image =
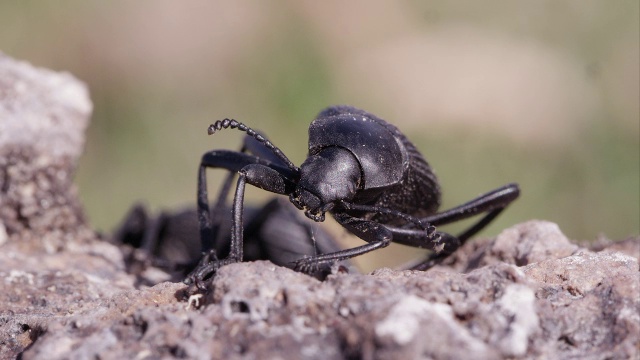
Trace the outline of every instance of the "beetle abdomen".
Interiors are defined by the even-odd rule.
[[[409,158],[409,166],[401,183],[394,187],[384,191],[376,200],[375,205],[387,208],[398,209],[407,214],[417,217],[424,217],[436,213],[441,203],[441,194],[437,179],[432,169],[421,154],[409,140],[402,135]],[[399,222],[400,220],[396,218],[392,218],[384,214],[377,214],[371,219],[383,223],[394,224]]]

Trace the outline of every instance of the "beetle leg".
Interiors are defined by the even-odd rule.
[[[517,184],[509,184],[482,195],[466,203],[451,209],[421,219],[436,226],[446,224],[465,219],[484,213],[487,213],[483,218],[459,235],[457,237],[463,242],[484,228],[503,210],[513,201],[519,196],[519,188]]]
[[[393,235],[393,242],[414,247],[428,249],[433,251],[427,258],[421,261],[416,265],[409,267],[413,270],[426,270],[440,263],[459,248],[464,242],[460,238],[447,233],[433,230],[432,232],[416,229],[409,229],[402,227],[387,227]]]
[[[239,152],[224,150],[206,152],[202,157],[201,163],[198,174],[198,199],[197,203],[198,207],[198,216],[201,232],[202,248],[202,252],[205,253],[212,249],[214,244],[214,237],[215,232],[212,224],[208,201],[206,173],[206,168],[222,168],[233,172],[237,172],[247,165],[252,164],[259,164],[270,167],[282,175],[283,178],[292,179],[298,175],[286,167],[281,166],[255,156]],[[222,205],[231,186],[226,184],[231,182],[233,176],[228,176],[223,186],[223,189],[218,198],[216,205]]]
[[[221,260],[212,260],[207,255],[214,251],[214,232],[208,201],[206,168],[220,168],[239,173],[248,165],[254,165],[267,170],[262,171],[271,175],[277,174],[288,187],[292,180],[297,177],[297,173],[288,168],[245,153],[223,150],[206,152],[202,158],[198,173],[198,194],[197,199],[202,251],[205,256],[197,267],[185,278],[185,283],[189,284],[207,277],[222,265],[206,264],[219,262]],[[237,261],[242,258],[242,199],[237,200],[244,195],[244,186],[247,181],[246,172],[239,177],[233,208],[233,229],[230,256],[224,260],[231,259]],[[248,182],[252,184],[260,182],[253,180],[255,171],[249,171],[250,178]],[[223,198],[224,194],[220,194],[219,199]]]
[[[430,228],[434,228],[429,222],[424,220],[407,214],[397,210],[382,207],[373,205],[369,205],[349,203],[345,201],[340,201],[340,205],[344,208],[348,210],[353,210],[379,214],[386,214],[391,215],[400,219],[407,221],[407,225],[412,225],[417,226],[423,230],[427,230]]]
[[[439,264],[444,260],[452,254],[448,252],[436,253],[434,252],[421,261],[417,264],[408,268],[411,270],[416,270],[425,271]]]
[[[374,250],[388,246],[392,239],[392,232],[385,226],[376,222],[353,217],[344,213],[334,213],[334,218],[344,227],[354,234],[368,243],[364,245],[349,249],[303,258],[294,262],[294,268],[295,270],[307,273],[316,271],[320,265],[344,260],[367,253]]]
[[[207,241],[205,245],[202,249],[203,252],[209,251],[214,246],[220,243],[220,228],[224,215],[225,203],[230,192],[233,180],[236,174],[234,171],[229,171],[223,180],[222,185],[217,195],[217,199],[212,208],[211,236],[208,236],[207,239],[212,239],[211,241]],[[288,166],[282,159],[275,154],[261,142],[254,137],[246,134],[243,139],[243,143],[239,153],[249,153],[257,157],[278,165],[284,167]],[[257,131],[255,132],[260,134],[265,141],[268,141],[265,135]],[[220,250],[219,245],[216,250]]]
[[[223,151],[211,151],[204,154],[202,158],[198,173],[197,196],[198,218],[200,226],[201,247],[204,254],[210,252],[213,248],[216,240],[214,236],[217,232],[219,221],[219,210],[218,206],[224,204],[224,200],[229,192],[234,175],[228,175],[223,183],[223,187],[218,197],[214,214],[215,224],[211,222],[211,217],[208,199],[206,168],[222,168],[234,172],[238,171],[247,164],[259,162],[259,158],[239,152],[221,150]]]
[[[246,184],[248,183],[264,190],[279,194],[285,194],[292,191],[293,183],[289,182],[286,178],[275,170],[267,166],[259,164],[248,164],[238,172],[238,179],[232,209],[232,219],[233,217],[230,251],[228,258],[231,262],[241,262],[243,259],[243,217],[244,195]]]
[[[409,228],[403,227],[396,227],[385,225],[386,227],[391,233],[393,237],[393,242],[404,245],[431,250],[437,253],[449,252],[453,252],[460,246],[460,242],[458,238],[449,234],[443,232],[437,231],[435,227],[427,223],[428,226],[424,229]]]
[[[205,253],[198,265],[185,280],[186,284],[195,283],[201,289],[200,283],[205,279],[213,274],[222,266],[228,264],[242,261],[243,257],[243,247],[242,243],[243,233],[243,209],[244,193],[246,185],[246,174],[243,168],[239,173],[232,209],[232,219],[233,219],[231,236],[230,251],[228,257],[222,260],[218,260],[214,249],[212,249]],[[204,207],[199,206],[200,215],[209,211],[206,198],[206,185],[205,187],[204,199],[202,199],[202,192],[199,190],[199,205],[201,205],[200,199]],[[202,232],[203,235],[210,235],[210,227],[208,233]],[[204,220],[210,220],[201,218],[201,227]]]
[[[508,184],[478,197],[466,203],[451,209],[422,219],[436,225],[446,224],[478,215],[484,213],[486,213],[480,220],[456,237],[446,234],[448,237],[444,242],[448,246],[441,252],[435,252],[431,254],[425,259],[410,269],[417,270],[427,270],[443,261],[445,259],[458,248],[464,244],[467,240],[485,227],[503,211],[509,204],[519,196],[519,189],[517,184]],[[412,230],[402,229],[404,231],[410,231]]]

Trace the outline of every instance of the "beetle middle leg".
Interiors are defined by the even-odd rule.
[[[456,207],[422,219],[423,221],[428,222],[436,226],[450,223],[486,213],[480,220],[457,236],[451,238],[447,241],[448,247],[439,252],[434,252],[418,264],[412,267],[412,269],[419,270],[427,270],[441,262],[466,242],[471,237],[477,233],[485,227],[503,211],[507,206],[519,196],[520,191],[517,184],[508,184],[480,196],[466,203]],[[450,243],[457,243],[457,246],[451,246]]]
[[[345,205],[353,208],[364,209],[368,208],[373,209],[378,213],[387,213],[418,225],[421,228],[407,230],[352,216],[342,211],[334,212],[334,217],[338,223],[355,235],[367,242],[367,244],[353,248],[301,259],[295,262],[295,269],[305,272],[313,271],[319,266],[326,263],[344,260],[370,252],[377,249],[387,247],[392,241],[403,243],[400,239],[408,234],[412,239],[419,239],[420,247],[435,250],[445,246],[449,247],[457,242],[450,240],[450,235],[436,231],[435,227],[428,223],[399,212],[389,209],[367,206],[355,206]]]
[[[427,270],[441,262],[454,252],[470,238],[485,227],[494,219],[514,200],[519,196],[519,187],[515,184],[508,184],[478,197],[466,203],[448,210],[420,219],[435,226],[443,225],[486,213],[480,220],[457,236],[439,231],[440,239],[435,243],[430,239],[426,239],[422,231],[413,227],[390,228],[394,234],[394,242],[410,246],[434,250],[434,252],[412,267],[413,270]]]
[[[385,226],[373,221],[353,217],[344,213],[335,213],[334,217],[336,221],[355,235],[367,242],[367,244],[353,248],[309,257],[302,258],[294,262],[294,269],[305,273],[314,272],[320,266],[324,264],[345,260],[377,249],[387,247],[391,242],[393,237],[390,231]]]
[[[369,243],[363,246],[322,255],[300,259],[296,263],[296,269],[307,271],[323,263],[351,258],[388,245],[391,241],[405,245],[432,250],[432,254],[411,269],[418,270],[426,270],[436,265],[453,253],[471,237],[481,230],[504,210],[519,194],[519,187],[515,184],[508,184],[457,207],[434,215],[419,219],[389,209],[345,204],[347,208],[367,210],[376,213],[387,213],[406,220],[408,225],[397,227],[383,224],[350,216],[343,212],[337,212],[333,215],[339,223],[357,236]],[[479,221],[457,236],[452,235],[445,232],[436,231],[435,226],[447,224],[478,215],[486,213]]]

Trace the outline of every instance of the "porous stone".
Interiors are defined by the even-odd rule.
[[[548,221],[532,220],[504,230],[496,238],[485,238],[478,241],[474,241],[458,251],[445,262],[446,265],[466,272],[492,263],[501,262],[522,266],[543,260],[560,258],[572,255],[580,248],[577,244],[573,243],[562,233],[557,224]]]
[[[18,240],[24,242],[31,241],[49,251],[57,251],[71,238],[77,239],[79,232],[86,231],[85,220],[72,181],[74,172],[84,144],[84,132],[89,122],[92,106],[86,86],[67,73],[60,73],[34,67],[26,62],[17,61],[1,53],[0,54],[0,241],[7,242]]]
[[[61,298],[53,297],[40,307],[57,309],[49,317],[21,314],[18,321],[13,320],[14,338],[20,338],[20,331],[35,331],[31,345],[23,354],[23,358],[51,358],[100,356],[105,358],[182,356],[188,358],[298,358],[325,359],[356,358],[393,359],[407,358],[443,359],[464,358],[471,354],[478,359],[584,358],[589,359],[630,358],[637,356],[640,337],[638,260],[618,252],[593,252],[582,248],[578,253],[562,258],[545,260],[520,267],[499,262],[481,267],[465,274],[443,267],[426,272],[380,269],[370,274],[333,274],[324,282],[265,261],[234,264],[221,268],[213,283],[213,291],[201,298],[199,308],[188,303],[184,285],[165,283],[139,290],[131,289],[114,293],[77,297],[63,303]],[[16,272],[7,278],[27,284],[37,282],[38,277]],[[41,299],[36,286],[32,288],[36,299]],[[87,288],[87,281],[78,281],[80,288]],[[74,309],[70,315],[61,310]],[[72,281],[62,282],[72,288]],[[80,307],[79,298],[87,303]]]
[[[85,130],[89,123],[92,106],[86,85],[76,79],[69,73],[52,71],[47,69],[37,68],[26,62],[15,60],[0,52],[0,124],[0,148],[13,147],[32,147],[42,162],[69,157],[73,166],[81,154],[85,139]]]

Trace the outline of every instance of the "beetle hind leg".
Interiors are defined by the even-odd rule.
[[[443,232],[437,232],[440,238],[436,247],[432,253],[415,265],[409,267],[408,269],[425,271],[439,264],[461,247],[464,242],[457,237]]]
[[[448,239],[446,243],[451,244],[449,249],[441,252],[435,252],[431,254],[421,262],[410,268],[416,270],[427,270],[440,263],[466,242],[470,238],[487,226],[491,222],[513,201],[519,196],[520,191],[517,184],[508,184],[484,194],[466,203],[456,207],[422,219],[435,225],[442,225],[465,219],[482,214],[485,214],[477,222],[458,235],[454,236],[447,234]]]

